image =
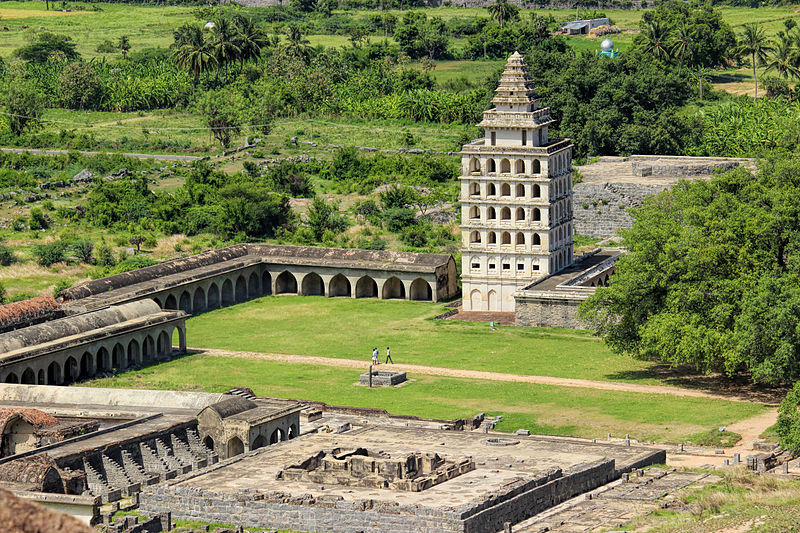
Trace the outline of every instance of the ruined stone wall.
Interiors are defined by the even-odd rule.
[[[446,502],[441,502],[442,507],[406,506],[370,500],[346,501],[338,496],[314,497],[310,495],[294,496],[276,491],[264,492],[246,489],[236,495],[220,493],[184,486],[157,486],[142,492],[140,499],[140,511],[149,517],[170,510],[177,519],[223,522],[236,515],[241,523],[248,526],[348,533],[354,531],[382,533],[480,533],[501,530],[505,521],[517,523],[580,493],[593,489],[612,480],[617,476],[614,459],[587,465],[577,467],[565,475],[557,467],[535,479],[522,479],[503,493],[492,493],[482,501],[456,508],[448,507]]]
[[[577,317],[578,307],[583,300],[562,298],[536,298],[518,297],[516,301],[515,320],[516,325],[523,326],[546,327],[558,327],[576,329],[586,329],[586,324]]]
[[[620,183],[606,183],[602,185],[595,185],[579,183],[574,185],[573,207],[574,211],[574,228],[576,234],[598,238],[606,238],[613,237],[619,229],[631,227],[633,220],[626,210],[630,207],[641,205],[645,197],[657,194],[668,187],[664,185],[651,185]]]

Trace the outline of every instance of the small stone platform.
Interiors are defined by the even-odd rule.
[[[406,372],[386,370],[376,370],[372,369],[372,377],[371,386],[376,387],[395,386],[404,382],[407,381]],[[370,371],[360,374],[359,384],[362,385],[370,386]]]

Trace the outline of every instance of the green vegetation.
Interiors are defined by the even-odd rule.
[[[712,429],[710,431],[689,436],[686,440],[699,446],[719,448],[733,447],[742,439],[742,435],[734,432],[725,431],[721,431],[718,429]]]
[[[412,375],[413,382],[397,388],[370,389],[356,384],[359,371],[328,367],[278,363],[260,360],[198,355],[191,355],[180,359],[105,379],[90,381],[89,385],[103,387],[222,391],[247,383],[257,395],[315,400],[337,405],[386,408],[389,412],[448,419],[473,416],[478,412],[504,416],[497,429],[505,431],[527,428],[534,432],[602,437],[610,432],[615,435],[629,434],[633,437],[648,440],[680,440],[707,427],[726,424],[762,413],[765,407],[756,404],[656,395],[514,383],[499,383],[488,381],[447,378],[424,375]]]
[[[775,158],[761,161],[756,176],[741,168],[704,181],[684,182],[646,201],[643,207],[633,210],[634,226],[623,233],[629,253],[620,259],[611,286],[599,289],[582,307],[582,312],[616,353],[629,353],[644,360],[659,360],[675,365],[692,365],[703,372],[747,373],[754,382],[768,384],[791,382],[800,378],[800,345],[795,333],[800,317],[797,271],[800,230],[797,211],[800,192],[800,165],[794,159]]]
[[[597,338],[586,331],[553,329],[505,327],[491,330],[486,323],[432,320],[431,317],[447,310],[442,304],[366,299],[347,299],[289,296],[267,297],[193,317],[188,321],[192,331],[191,346],[247,351],[320,356],[368,361],[373,346],[390,346],[395,360],[402,363],[534,375],[657,383],[656,378],[648,374],[651,364],[615,355]]]
[[[774,432],[778,436],[780,444],[785,448],[796,454],[800,452],[800,412],[798,409],[800,406],[800,381],[798,381],[784,399],[781,404],[779,410],[778,422],[773,426]]]

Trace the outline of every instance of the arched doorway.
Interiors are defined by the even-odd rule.
[[[130,367],[137,365],[141,362],[140,351],[140,347],[138,341],[132,339],[128,346],[127,355],[127,365]]]
[[[499,311],[500,309],[498,297],[496,290],[490,290],[488,294],[488,311]]]
[[[192,306],[191,297],[188,292],[189,291],[185,291],[181,294],[179,306],[179,309],[187,313],[192,313]]]
[[[230,279],[227,279],[223,282],[221,294],[222,298],[222,306],[224,307],[232,305],[235,303],[233,289],[233,284]]]
[[[159,335],[158,340],[158,355],[162,356],[171,355],[171,341],[166,331],[162,331]]]
[[[45,385],[46,383],[46,377],[44,369],[40,369],[37,374],[38,380],[38,384],[41,385]]]
[[[206,310],[206,296],[205,292],[202,287],[197,287],[194,293],[192,310],[193,314],[200,314]]]
[[[150,361],[154,358],[155,354],[155,342],[152,336],[148,335],[145,339],[143,345],[143,361]]]
[[[248,282],[248,299],[258,298],[260,290],[259,289],[259,280],[258,275],[254,272],[252,272],[249,277]]]
[[[377,284],[374,279],[369,276],[364,276],[357,281],[356,286],[356,298],[378,297],[378,289]]]
[[[247,300],[247,284],[244,277],[240,275],[236,280],[235,295],[235,301],[238,303],[243,302]]]
[[[345,276],[340,273],[333,277],[330,282],[328,295],[332,297],[351,297],[351,285],[349,280]]]
[[[291,424],[288,430],[287,439],[289,440],[293,439],[297,437],[297,427],[293,424]]]
[[[227,457],[232,457],[244,453],[244,444],[240,438],[233,436],[228,442],[228,453]]]
[[[432,301],[432,290],[428,282],[421,278],[417,278],[412,283],[410,289],[410,299],[420,301]]]
[[[405,289],[403,283],[396,277],[391,277],[383,284],[382,297],[384,299],[405,299]]]
[[[21,384],[36,384],[36,377],[34,371],[30,368],[26,368],[22,375],[21,380]]]
[[[110,368],[110,364],[108,351],[105,347],[101,347],[98,351],[96,355],[96,363],[95,367],[96,371],[108,371]]]
[[[262,447],[266,446],[267,442],[263,435],[258,435],[252,444],[251,449],[252,450],[258,449]]]
[[[48,367],[48,371],[47,380],[49,385],[59,385],[62,383],[61,366],[56,362],[52,362]]]
[[[288,271],[284,271],[276,278],[276,294],[297,294],[297,281],[294,275]]]
[[[302,296],[324,295],[324,284],[321,278],[318,274],[312,272],[305,275],[302,281]]]
[[[283,431],[279,428],[273,431],[270,437],[270,444],[275,444],[283,440],[284,440],[284,438]]]
[[[92,356],[89,352],[85,352],[81,358],[80,365],[79,379],[86,379],[92,376]]]
[[[118,370],[123,370],[126,366],[126,359],[125,350],[123,346],[119,343],[114,346],[112,353],[112,368]]]
[[[214,451],[214,448],[215,444],[213,438],[210,436],[206,436],[203,440],[202,442],[209,450]]]
[[[262,280],[261,285],[262,291],[262,295],[272,295],[272,281],[270,272],[264,271],[262,275]]]
[[[477,311],[482,310],[482,296],[479,290],[476,289],[471,291],[470,296],[470,309],[473,311]]]
[[[78,363],[74,357],[68,357],[65,363],[64,370],[64,383],[68,385],[76,381],[78,377],[79,372],[79,368]],[[33,374],[31,377],[33,378]]]
[[[207,309],[210,310],[217,309],[220,305],[220,297],[219,290],[216,284],[212,283],[209,287],[207,295]]]
[[[174,295],[170,294],[171,295],[168,295],[165,301],[164,308],[165,309],[171,309],[173,310],[178,309],[177,301]]]
[[[19,383],[19,379],[15,373],[9,373],[6,378],[5,382],[15,384]]]

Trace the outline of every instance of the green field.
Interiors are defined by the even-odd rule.
[[[501,327],[493,332],[486,323],[431,320],[434,316],[447,310],[443,304],[369,299],[346,299],[281,295],[263,298],[196,316],[188,320],[190,346],[268,353],[308,355],[369,361],[372,348],[390,346],[397,362],[452,368],[562,377],[659,383],[647,371],[653,364],[613,354],[599,338],[586,331],[538,328]]]
[[[520,383],[503,383],[422,375],[410,375],[414,381],[402,387],[371,389],[353,384],[358,380],[358,371],[346,369],[213,356],[200,354],[188,356],[152,367],[90,382],[90,386],[123,388],[188,390],[222,392],[236,386],[249,386],[257,395],[322,401],[334,405],[382,408],[392,413],[451,419],[472,416],[479,412],[504,416],[497,430],[509,431],[525,427],[533,432],[598,437],[627,434],[642,440],[676,441],[715,427],[760,414],[766,408],[758,404],[646,394],[614,392]],[[190,339],[197,336],[194,321],[188,325]],[[260,329],[258,323],[250,323],[249,334]],[[325,350],[326,341],[316,339],[321,352]],[[570,349],[572,342],[565,340],[560,345],[566,350]],[[299,325],[313,320],[297,320]],[[302,335],[305,331],[298,327],[297,334]],[[406,323],[409,329],[415,328],[413,323]]]

